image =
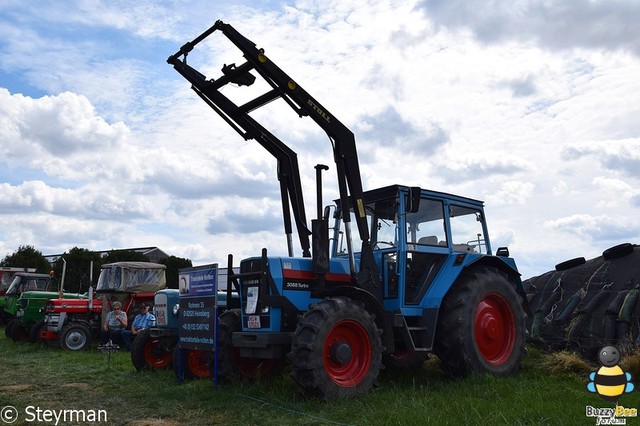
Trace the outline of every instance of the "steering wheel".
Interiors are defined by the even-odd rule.
[[[371,244],[372,248],[377,249],[379,249],[379,244],[385,244],[391,247],[391,248],[395,247],[395,246],[394,242],[388,241],[376,241]]]

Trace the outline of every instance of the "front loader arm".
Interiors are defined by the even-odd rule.
[[[290,200],[292,205],[294,217],[304,257],[310,257],[310,248],[309,235],[311,234],[306,225],[306,218],[297,158],[297,154],[270,132],[253,119],[248,113],[251,109],[246,106],[237,106],[219,91],[221,87],[236,80],[234,76],[240,75],[248,66],[241,67],[231,70],[216,81],[207,80],[205,76],[186,63],[186,56],[182,61],[177,54],[167,59],[181,75],[192,84],[192,88],[200,98],[216,112],[234,129],[246,140],[254,139],[276,158],[278,163],[278,177],[280,184],[285,232],[287,237],[289,256],[293,256],[293,251],[291,239],[292,234]],[[186,50],[184,46],[181,51]]]
[[[362,183],[354,134],[322,105],[265,55],[263,49],[258,49],[254,43],[242,35],[230,25],[219,20],[210,28],[191,42],[186,44],[167,60],[179,72],[192,83],[196,92],[219,114],[246,139],[254,138],[279,160],[279,165],[290,164],[290,173],[297,176],[288,176],[292,184],[288,187],[294,195],[291,199],[296,221],[304,219],[304,208],[299,183],[299,173],[294,153],[279,140],[250,117],[248,113],[278,98],[283,99],[300,117],[308,116],[325,131],[331,140],[338,181],[340,198],[344,211],[348,211],[348,206],[353,204],[359,234],[362,244],[360,270],[356,272],[353,249],[349,247],[352,273],[357,283],[365,288],[372,288],[376,294],[382,291],[379,275],[373,256],[364,204]],[[239,66],[225,66],[222,70],[224,75],[217,80],[208,80],[201,74],[186,64],[186,57],[195,46],[215,31],[221,31],[242,53],[247,62]],[[236,106],[219,92],[220,88],[229,83],[244,85],[251,85],[255,77],[248,72],[254,69],[273,89],[241,106]],[[344,214],[343,220],[349,233],[350,215]],[[286,152],[286,158],[281,159],[278,155]],[[351,245],[349,234],[346,241]]]

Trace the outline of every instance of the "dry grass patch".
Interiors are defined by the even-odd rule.
[[[17,384],[19,385],[14,385],[0,386],[0,391],[15,392],[19,391],[28,390],[35,386],[31,384]]]
[[[568,373],[582,375],[587,374],[594,369],[583,359],[578,354],[568,351],[561,351],[546,355],[542,361],[542,364],[548,372],[555,374]]]
[[[626,372],[630,373],[634,382],[640,387],[640,349],[638,349],[633,352],[623,357],[620,363],[620,367]]]

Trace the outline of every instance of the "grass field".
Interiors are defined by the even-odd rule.
[[[412,425],[476,425],[596,425],[596,419],[586,417],[586,406],[613,407],[586,390],[589,371],[597,369],[599,365],[587,365],[570,356],[549,356],[532,349],[528,352],[522,372],[516,376],[505,378],[478,376],[460,380],[449,379],[440,372],[437,359],[429,360],[420,371],[406,373],[383,371],[377,387],[367,394],[357,399],[328,402],[302,399],[288,374],[265,382],[241,385],[226,384],[215,387],[211,380],[185,382],[179,385],[172,370],[135,372],[128,351],[102,355],[96,350],[74,353],[39,345],[7,340],[0,332],[0,408],[13,405],[19,414],[15,425],[55,424],[55,417],[38,423],[35,409],[56,411],[60,415],[65,410],[104,410],[110,425]],[[620,404],[626,407],[640,408],[640,393],[636,392],[621,397]],[[61,422],[57,424],[102,424],[98,422]],[[640,424],[640,418],[627,418],[627,424]]]

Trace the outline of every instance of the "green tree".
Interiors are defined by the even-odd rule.
[[[175,257],[177,256],[170,256],[166,258],[159,262],[167,266],[166,274],[167,284],[167,288],[171,288],[178,289],[178,270],[182,268],[193,267],[192,262],[190,259]]]
[[[28,245],[21,245],[14,253],[6,255],[0,263],[0,266],[10,266],[17,267],[36,268],[36,272],[41,273],[49,273],[52,268],[50,263],[45,258],[41,252],[37,250],[32,246]]]
[[[102,264],[119,262],[124,261],[141,261],[148,262],[149,260],[147,256],[143,254],[136,251],[130,250],[110,250],[107,254],[102,260],[103,260]]]
[[[82,248],[75,247],[66,252],[56,261],[55,266],[56,276],[61,277],[64,264],[66,261],[66,267],[64,285],[65,291],[74,293],[88,291],[89,286],[97,280],[101,265],[103,261],[98,253]]]

